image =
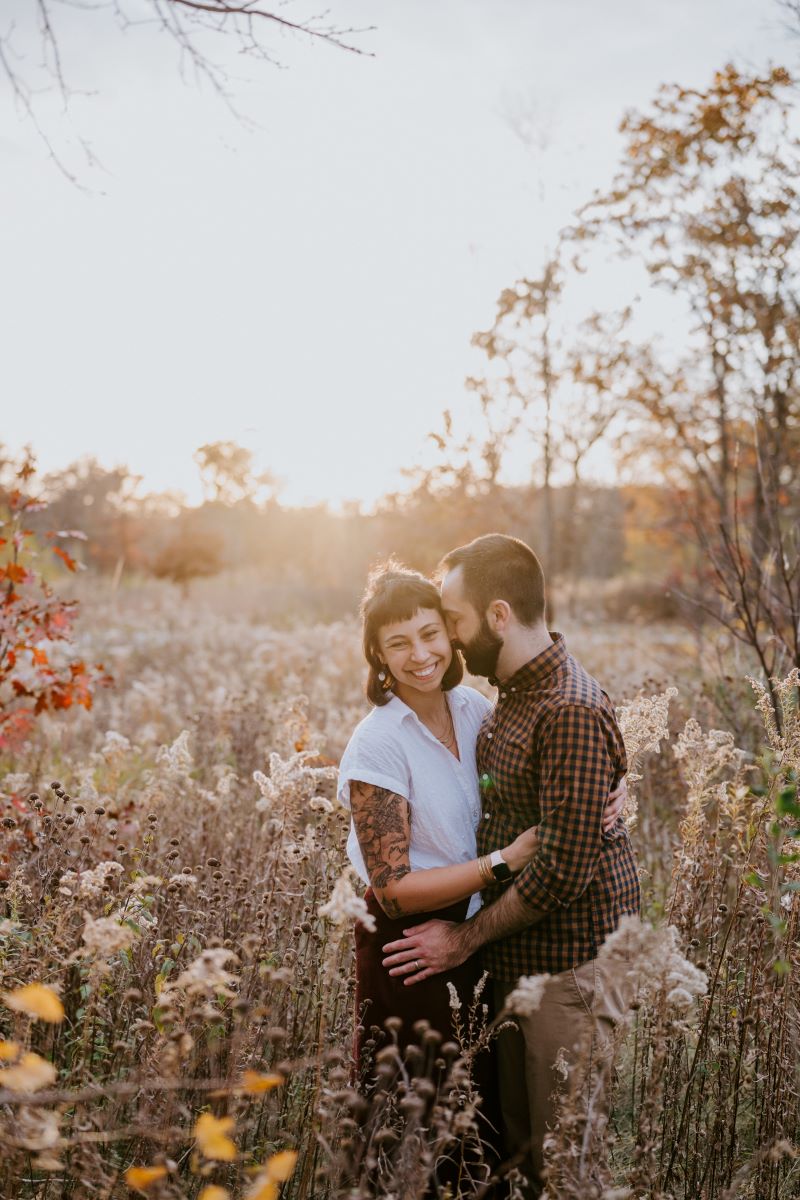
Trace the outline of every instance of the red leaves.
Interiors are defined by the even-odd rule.
[[[26,461],[17,473],[18,486],[3,497],[10,514],[0,545],[6,547],[7,562],[0,561],[0,693],[10,697],[0,703],[0,751],[10,748],[28,736],[37,716],[48,710],[66,710],[76,706],[91,708],[94,687],[108,685],[112,680],[100,664],[92,665],[78,659],[71,661],[64,652],[54,653],[52,645],[69,643],[77,602],[63,599],[57,595],[37,568],[36,546],[41,556],[41,536],[24,527],[28,514],[45,506],[30,495],[25,487],[33,472],[30,461]],[[65,530],[45,534],[45,545],[72,573],[83,565],[53,541],[62,537],[83,538],[79,531]]]
[[[78,563],[64,550],[58,546],[53,546],[52,550],[65,564],[71,572],[75,572],[78,568]]]
[[[23,567],[17,563],[13,562],[9,562],[5,567],[0,567],[0,579],[4,578],[13,583],[23,583],[28,581],[29,577],[29,572]]]

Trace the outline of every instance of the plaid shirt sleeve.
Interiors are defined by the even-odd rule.
[[[541,818],[538,849],[531,861],[516,878],[515,885],[525,902],[542,915],[570,904],[587,889],[596,871],[602,846],[602,817],[614,776],[614,768],[601,715],[595,710],[570,703],[558,709],[541,732]]]

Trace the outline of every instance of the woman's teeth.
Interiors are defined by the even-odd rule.
[[[431,666],[419,671],[412,671],[411,674],[418,679],[422,680],[431,677],[435,671],[437,666],[434,662]]]

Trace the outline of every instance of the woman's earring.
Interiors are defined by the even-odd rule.
[[[384,683],[386,679],[386,672],[382,670],[378,672],[378,678],[381,683]]]

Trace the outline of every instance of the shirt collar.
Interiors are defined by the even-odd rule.
[[[392,693],[388,703],[374,710],[381,712],[399,722],[410,717],[419,719],[414,711],[396,694]],[[457,687],[445,693],[452,710],[459,709],[466,703],[466,695]]]
[[[488,681],[503,692],[524,692],[532,690],[551,674],[565,663],[567,656],[566,643],[563,634],[550,630],[551,645],[524,665],[510,678],[502,681],[493,677]]]

